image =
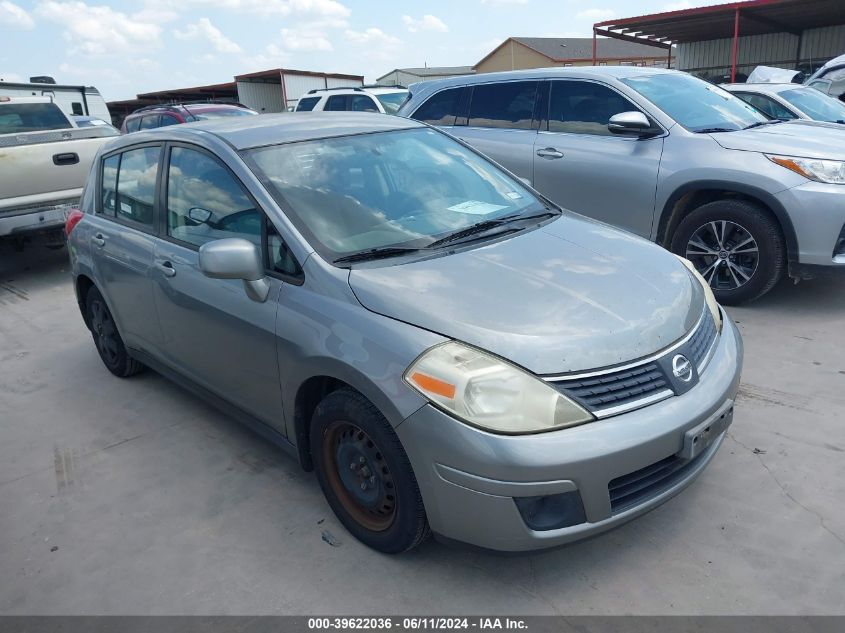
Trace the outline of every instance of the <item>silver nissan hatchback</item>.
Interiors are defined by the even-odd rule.
[[[418,545],[429,534],[496,550],[529,550],[562,544],[612,528],[661,504],[696,478],[713,458],[732,419],[742,360],[741,337],[693,266],[650,242],[561,209],[470,148],[425,124],[386,115],[336,113],[271,115],[194,123],[124,136],[103,147],[90,176],[80,209],[69,214],[66,229],[78,303],[102,360],[110,372],[123,378],[149,367],[173,379],[258,430],[314,471],[333,511],[353,535],[376,550],[396,554]]]

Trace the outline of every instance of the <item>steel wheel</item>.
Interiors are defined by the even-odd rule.
[[[735,290],[749,282],[757,270],[760,258],[758,245],[752,234],[744,227],[736,222],[724,220],[709,221],[694,231],[686,246],[686,258],[690,260],[714,290]]]
[[[91,302],[91,328],[94,333],[97,347],[106,363],[110,365],[116,365],[119,360],[119,341],[117,337],[117,330],[111,315],[108,310],[100,300],[95,300]]]
[[[354,424],[338,421],[331,424],[323,435],[323,459],[326,466],[326,475],[329,484],[346,511],[362,526],[375,532],[387,530],[393,523],[397,512],[395,485],[391,472],[379,448],[366,432]]]

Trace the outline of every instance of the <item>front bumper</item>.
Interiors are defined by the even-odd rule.
[[[428,404],[395,428],[414,468],[432,531],[445,538],[495,550],[517,551],[547,548],[585,538],[617,526],[660,505],[692,482],[717,452],[726,431],[719,432],[710,445],[691,462],[681,460],[686,432],[730,415],[739,384],[743,353],[741,338],[731,320],[724,317],[724,327],[713,356],[698,385],[684,394],[644,408],[570,429],[533,435],[507,437],[488,433],[462,423]],[[564,528],[545,530],[529,529],[513,498],[555,495],[574,491],[580,495],[586,521]],[[609,486],[662,461],[674,460],[683,467],[627,504],[612,505]]]
[[[803,184],[782,191],[775,196],[788,212],[796,234],[798,249],[796,265],[791,268],[790,273],[794,277],[813,276],[813,268],[823,266],[845,269],[845,254],[839,245],[845,230],[845,185],[835,185],[808,181]]]

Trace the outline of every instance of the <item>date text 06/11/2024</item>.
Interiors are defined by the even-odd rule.
[[[390,630],[394,628],[405,630],[521,630],[528,629],[525,620],[511,618],[487,617],[468,618],[464,617],[391,617],[347,617],[325,618],[308,618],[308,630],[352,630],[356,629],[377,630]]]

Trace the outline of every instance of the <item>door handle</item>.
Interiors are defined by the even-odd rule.
[[[155,264],[163,273],[167,277],[173,277],[176,275],[176,271],[173,267],[171,261],[167,261],[160,263]]]
[[[53,163],[58,166],[67,165],[73,165],[78,164],[80,160],[78,154],[74,152],[69,152],[65,153],[54,154],[52,157]]]
[[[100,247],[103,247],[106,243],[105,239],[101,233],[99,233],[94,237],[93,236],[92,241],[96,246]]]
[[[552,159],[556,159],[563,158],[565,154],[552,147],[548,147],[543,149],[538,149],[535,154],[540,157]]]

